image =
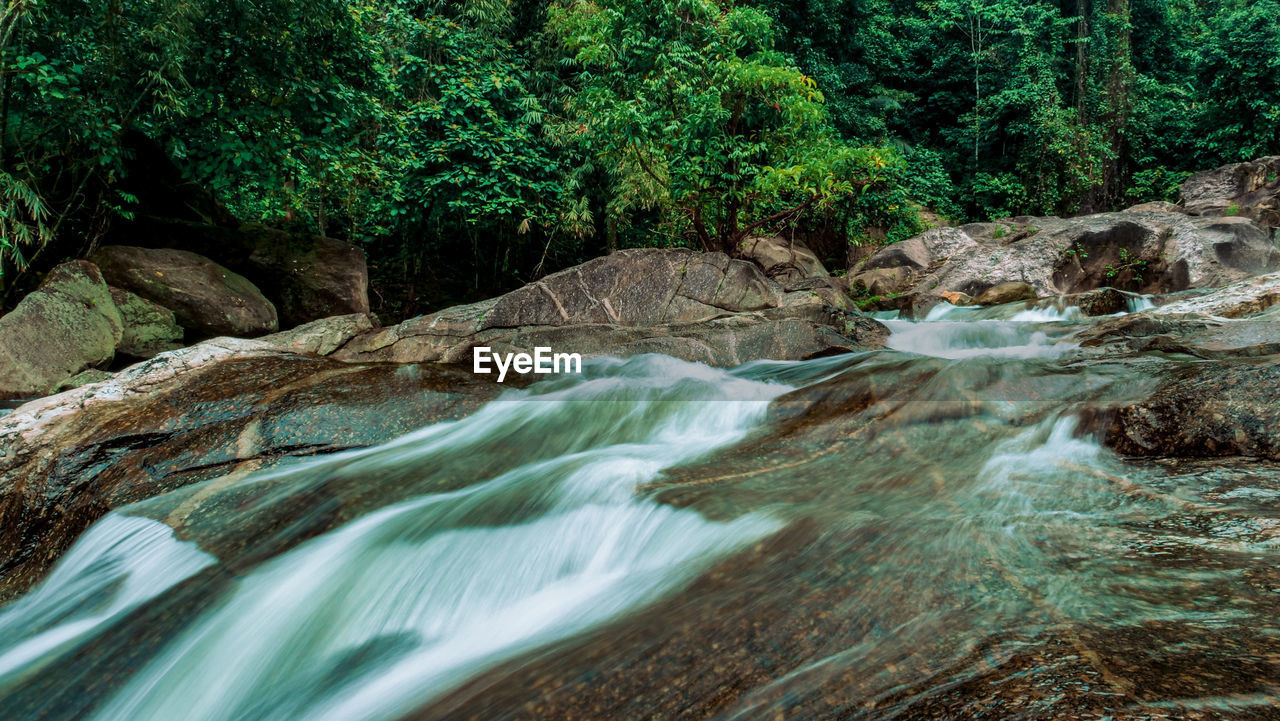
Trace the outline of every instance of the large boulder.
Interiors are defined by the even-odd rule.
[[[624,356],[653,351],[720,366],[732,366],[760,358],[797,359],[844,349],[882,345],[883,339],[865,325],[867,321],[827,303],[816,289],[785,293],[755,265],[716,253],[699,253],[687,250],[641,249],[622,251],[561,272],[495,299],[448,309],[362,334],[333,354],[335,358],[349,361],[470,363],[474,347],[487,346],[507,352],[527,352],[536,347],[552,347],[558,352]],[[866,322],[847,325],[847,318]]]
[[[636,249],[617,252],[549,276],[499,298],[480,321],[479,329],[583,323],[598,323],[639,326],[707,320],[729,312],[753,311],[779,306],[782,290],[749,261],[733,260],[721,253],[702,253],[685,249]]]
[[[58,385],[87,368],[106,363],[112,359],[123,332],[121,316],[97,267],[86,261],[73,261],[55,267],[35,291],[29,294],[9,313],[0,319],[0,399],[42,395],[53,391]]]
[[[128,246],[105,246],[94,253],[92,259],[102,270],[103,277],[112,285],[128,290],[173,311],[179,323],[195,337],[226,336],[250,337],[278,331],[278,321],[275,308],[250,281],[206,258],[187,251],[168,249],[150,249]]]
[[[1189,214],[1206,216],[1227,216],[1236,215],[1256,220],[1264,226],[1280,227],[1280,156],[1268,156],[1248,162],[1231,164],[1190,176],[1181,187],[1182,204]]]
[[[281,231],[258,225],[244,225],[240,229],[250,249],[247,259],[231,266],[253,280],[276,305],[282,327],[290,327],[332,316],[368,313],[370,309],[368,297],[368,277],[365,255],[361,249],[349,243],[322,236]]]
[[[110,287],[110,294],[114,304],[119,311],[123,326],[123,333],[117,348],[119,354],[139,359],[148,359],[164,351],[174,350],[180,347],[184,334],[182,327],[178,326],[174,312],[122,288]]]

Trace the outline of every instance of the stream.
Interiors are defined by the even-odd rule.
[[[583,372],[510,391],[462,420],[431,425],[386,444],[187,487],[112,512],[83,534],[42,583],[0,611],[0,717],[12,721],[418,721],[428,719],[1273,718],[1280,681],[1279,473],[1273,465],[1245,461],[1179,462],[1126,459],[1100,446],[1091,412],[1149,388],[1149,375],[1137,363],[1080,361],[1071,333],[1090,323],[1077,309],[957,308],[944,304],[920,322],[883,317],[891,332],[887,350],[719,370],[655,355],[588,361]],[[310,530],[339,510],[351,517],[319,535]],[[1151,363],[1192,362],[1153,355]]]

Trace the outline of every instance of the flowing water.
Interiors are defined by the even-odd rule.
[[[1069,333],[1087,322],[1077,310],[941,308],[919,323],[890,319],[888,350],[798,362],[757,362],[727,372],[656,356],[590,362],[582,373],[511,391],[464,420],[433,425],[382,446],[192,486],[111,513],[83,535],[42,584],[0,611],[0,718],[111,721],[404,721],[438,718],[884,718],[1229,716],[1273,711],[1272,668],[1280,654],[1274,623],[1280,482],[1273,468],[1257,465],[1179,467],[1120,459],[1096,442],[1085,411],[1143,386],[1145,373],[1133,366],[1077,364]]]

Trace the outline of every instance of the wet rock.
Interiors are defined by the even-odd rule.
[[[974,304],[983,306],[998,305],[1027,300],[1035,300],[1037,296],[1035,288],[1025,282],[1009,282],[999,284],[988,289],[982,293],[974,300]]]
[[[109,510],[182,487],[299,458],[381,443],[433,422],[461,417],[496,395],[502,388],[465,370],[440,366],[357,365],[298,355],[261,341],[221,338],[160,355],[122,371],[109,379],[25,404],[0,419],[0,598],[8,597],[34,583],[82,531]]]
[[[1239,216],[1256,220],[1268,227],[1280,227],[1280,156],[1269,156],[1246,162],[1226,165],[1213,170],[1196,173],[1185,181],[1181,189],[1182,202],[1189,214],[1207,216]]]
[[[250,249],[248,257],[237,266],[273,301],[278,311],[281,327],[291,327],[332,316],[368,313],[370,309],[368,297],[368,277],[365,255],[361,249],[349,243],[322,236],[286,232],[255,225],[245,225],[239,229]]]
[[[1123,292],[1113,288],[1105,287],[1082,293],[1065,295],[1040,300],[1035,307],[1040,308],[1052,307],[1061,310],[1076,306],[1086,316],[1098,316],[1111,315],[1127,311],[1130,306],[1130,302],[1141,296]]]
[[[179,323],[197,337],[225,335],[247,337],[273,332],[279,328],[275,308],[249,280],[203,257],[186,251],[167,249],[149,249],[127,246],[105,246],[94,253],[92,259],[102,270],[103,275],[111,285],[126,289],[173,311]]]
[[[1166,303],[1149,312],[1164,315],[1200,314],[1227,318],[1243,318],[1263,313],[1280,302],[1280,273],[1273,273],[1240,281],[1207,293]]]
[[[1106,444],[1120,452],[1144,456],[1250,456],[1275,460],[1280,459],[1280,405],[1275,402],[1275,389],[1280,387],[1280,364],[1276,355],[1259,358],[1184,365],[1173,372],[1148,399],[1115,409],[1113,422],[1106,435]]]
[[[9,313],[0,319],[0,399],[43,395],[86,368],[106,363],[112,359],[123,332],[121,317],[97,267],[86,261],[73,261],[58,266],[49,273],[37,290],[29,294]]]
[[[1132,353],[1156,351],[1183,354],[1205,359],[1218,359],[1262,356],[1280,353],[1280,322],[1272,320],[1259,320],[1243,322],[1227,322],[1203,315],[1142,313],[1122,316],[1104,321],[1079,332],[1074,338],[1085,348],[1101,348]]]
[[[139,359],[148,359],[162,352],[179,349],[184,334],[172,311],[124,289],[110,287],[111,299],[119,311],[123,325],[123,333],[116,350],[119,354]]]

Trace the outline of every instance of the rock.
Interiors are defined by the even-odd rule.
[[[452,308],[358,335],[332,356],[346,361],[471,363],[474,347],[488,346],[508,352],[529,351],[539,346],[586,355],[632,355],[661,349],[677,357],[720,365],[735,365],[760,358],[795,359],[841,347],[859,347],[861,340],[845,336],[838,304],[827,302],[837,293],[825,279],[815,279],[822,287],[785,294],[754,265],[716,253],[703,254],[684,250],[645,249],[622,251],[552,275],[499,298]]]
[[[1158,212],[1165,213],[1185,213],[1185,211],[1180,205],[1165,201],[1153,201],[1130,206],[1121,212],[1140,213]]]
[[[998,305],[1028,300],[1035,300],[1037,296],[1035,288],[1024,282],[1006,282],[994,286],[986,290],[974,300],[974,304],[982,306]]]
[[[221,338],[157,356],[117,373],[109,379],[28,403],[0,418],[0,598],[8,598],[35,582],[80,533],[109,510],[175,489],[300,458],[378,444],[438,421],[457,419],[496,396],[503,388],[466,370],[437,366],[351,365],[293,354],[262,341]],[[325,528],[340,521],[333,508],[310,519]],[[363,476],[351,482],[371,483]]]
[[[1169,315],[1198,314],[1225,318],[1241,318],[1259,314],[1280,303],[1280,272],[1240,281],[1205,294],[1170,302],[1148,312],[1152,314]]]
[[[369,362],[424,362],[471,363],[474,347],[487,346],[498,352],[532,352],[535,347],[548,347],[560,352],[627,357],[643,353],[660,352],[685,360],[730,368],[756,359],[797,360],[840,350],[860,350],[881,347],[888,331],[879,322],[853,314],[806,304],[796,307],[728,315],[707,321],[636,327],[607,324],[569,324],[562,326],[528,326],[519,328],[474,330],[476,307],[467,305],[358,336],[331,356],[339,360]]]
[[[731,259],[722,253],[704,253],[683,249],[638,249],[620,251],[546,277],[499,298],[480,320],[479,329],[582,323],[606,323],[632,327],[705,320],[730,312],[761,310],[779,306],[782,290],[751,262]]]
[[[290,327],[332,316],[368,313],[370,309],[368,297],[368,276],[364,252],[353,244],[321,236],[285,232],[251,224],[239,228],[251,250],[245,262],[231,266],[248,276],[275,303],[282,327]]]
[[[111,298],[120,314],[123,325],[123,333],[117,348],[117,353],[139,359],[148,359],[162,352],[180,348],[184,330],[177,324],[174,313],[168,309],[121,288],[109,287]]]
[[[0,318],[0,347],[4,352],[0,357],[0,399],[35,396],[49,393],[61,383],[84,369],[111,361],[122,336],[122,320],[98,268],[87,261],[73,261],[55,267],[36,290],[29,294],[9,313]]]
[[[1097,316],[1110,315],[1127,311],[1131,300],[1140,296],[1123,292],[1113,288],[1105,287],[1081,293],[1059,296],[1042,300],[1036,304],[1036,308],[1047,308],[1052,307],[1062,310],[1072,307],[1078,307],[1084,316]]]
[[[1267,227],[1280,227],[1280,156],[1269,156],[1246,162],[1226,165],[1213,170],[1197,173],[1188,178],[1181,187],[1182,203],[1188,214],[1206,216],[1239,216],[1252,219]]]
[[[1128,354],[1156,351],[1188,355],[1207,360],[1267,356],[1280,353],[1280,324],[1275,321],[1229,322],[1199,315],[1178,315],[1142,313],[1119,316],[1085,329],[1074,337],[1085,348],[1103,348],[1104,352]]]
[[[111,378],[114,375],[108,371],[90,368],[75,375],[59,384],[54,390],[55,393],[59,393],[77,388],[94,383],[98,383]]]
[[[274,306],[246,279],[204,257],[185,251],[169,249],[150,249],[128,246],[105,246],[91,256],[110,284],[130,291],[173,311],[179,323],[195,336],[254,336],[277,331],[278,322]]]
[[[1157,391],[1145,400],[1118,408],[1106,437],[1106,444],[1122,453],[1145,456],[1217,456],[1240,455],[1280,460],[1280,405],[1275,402],[1275,389],[1280,387],[1280,365],[1274,355],[1262,358],[1183,365],[1161,384]]]
[[[911,271],[905,266],[873,269],[859,274],[852,279],[854,286],[863,288],[869,294],[875,296],[886,296],[906,289],[912,277]]]
[[[376,324],[368,314],[351,314],[317,320],[283,332],[261,337],[260,340],[282,349],[305,355],[328,356],[359,334],[372,330]]]
[[[754,262],[764,270],[766,276],[790,289],[790,284],[807,279],[828,278],[829,273],[818,258],[805,244],[798,240],[790,240],[774,236],[750,236],[743,243],[743,258]]]
[[[958,229],[942,229],[917,237],[936,239],[941,231],[962,235],[971,242],[952,242],[955,251],[943,261],[935,261],[905,292],[911,296],[913,309],[918,315],[941,300],[943,293],[956,292],[977,296],[998,284],[1015,282],[1029,284],[1038,297],[1078,294],[1106,286],[1129,292],[1158,293],[1221,285],[1280,268],[1280,254],[1260,228],[1247,219],[1192,218],[1181,214],[1144,211],[1099,214],[1067,219],[1018,217],[998,223],[965,225]]]
[[[920,235],[887,246],[869,259],[861,267],[863,271],[884,268],[904,267],[919,270],[928,269],[937,262],[947,259],[958,252],[976,245],[976,241],[962,228],[933,228]]]
[[[953,292],[944,292],[940,294],[941,299],[954,306],[961,307],[975,305],[975,299],[966,294],[952,291]]]

